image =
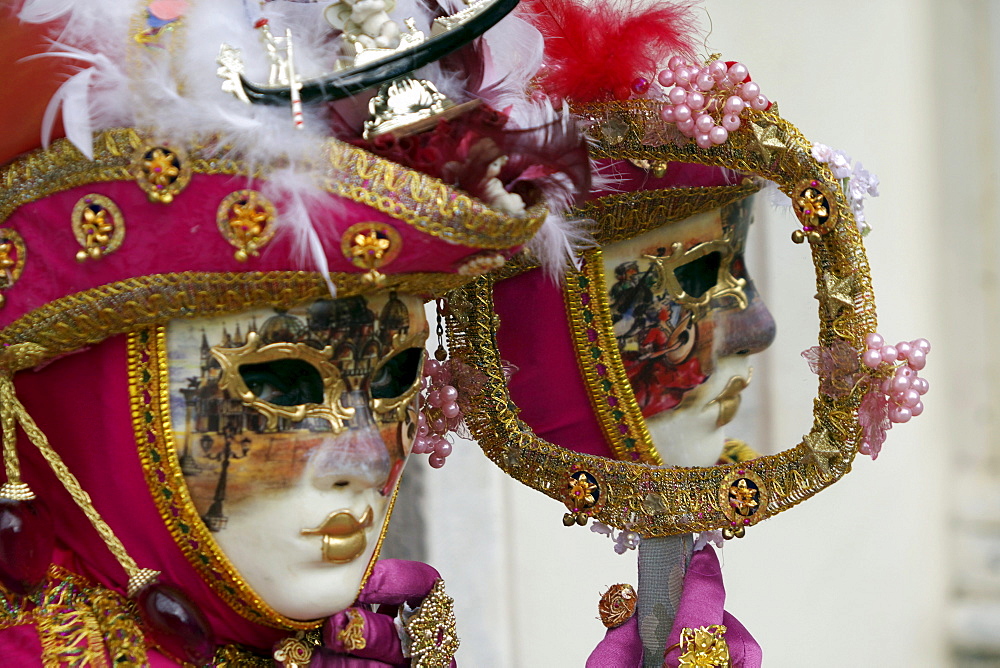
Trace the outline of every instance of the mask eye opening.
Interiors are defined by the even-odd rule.
[[[388,360],[377,369],[370,382],[369,389],[372,399],[382,399],[389,400],[401,397],[414,387],[419,380],[423,364],[424,348],[411,347],[403,350]]]
[[[685,294],[694,299],[701,299],[706,293],[717,285],[719,276],[719,270],[722,263],[722,253],[718,251],[713,251],[674,268],[674,274],[675,278]]]
[[[252,364],[243,364],[238,367],[238,372],[249,391],[259,400],[278,406],[295,406],[307,404],[322,404],[324,400],[324,386],[321,374],[312,364],[300,359],[278,359],[270,361]]]

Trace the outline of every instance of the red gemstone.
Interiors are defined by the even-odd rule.
[[[30,593],[39,587],[45,580],[54,545],[54,534],[50,517],[43,506],[33,501],[22,501],[0,500],[0,581],[9,590],[22,595]]]
[[[149,632],[150,639],[163,651],[175,659],[187,661],[202,666],[213,658],[215,648],[214,638],[208,621],[200,610],[178,589],[169,585],[157,583],[145,588],[138,596],[139,610]]]

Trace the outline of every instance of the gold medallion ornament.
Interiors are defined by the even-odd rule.
[[[564,502],[569,511],[564,516],[564,525],[569,526],[575,523],[584,526],[595,510],[599,507],[603,497],[602,485],[597,476],[590,472],[572,467],[569,473],[565,491]]]
[[[635,612],[637,604],[637,595],[633,587],[628,584],[617,584],[611,586],[601,598],[598,607],[601,620],[606,628],[616,628],[631,619]]]
[[[218,208],[216,218],[218,229],[225,239],[237,249],[234,255],[236,260],[243,262],[250,257],[258,257],[260,249],[272,239],[276,231],[277,210],[273,203],[260,193],[254,190],[244,189],[232,193],[224,198]]]
[[[834,204],[835,200],[829,187],[817,179],[807,179],[797,184],[791,195],[793,209],[803,225],[802,229],[793,232],[792,238],[795,243],[801,243],[807,239],[812,243],[819,241],[820,237],[831,231],[836,224],[838,215]]]
[[[162,145],[150,146],[141,146],[134,154],[130,170],[135,181],[146,194],[151,202],[170,204],[176,196],[186,188],[190,181],[192,173],[191,163],[185,150],[179,147],[170,147]]]
[[[74,207],[71,217],[71,222],[74,236],[83,249],[76,253],[76,259],[81,262],[91,259],[96,260],[118,249],[122,244],[125,234],[124,217],[119,207],[108,197],[97,194],[89,194],[80,199]]]
[[[23,273],[26,259],[26,247],[21,235],[12,229],[0,229],[0,307],[5,303],[3,292],[13,286]]]
[[[591,393],[591,401],[609,410],[597,411],[617,459],[583,454],[541,439],[520,417],[508,391],[506,371],[497,346],[493,284],[526,269],[512,262],[498,272],[481,278],[449,295],[450,312],[448,332],[452,355],[481,371],[488,379],[465,418],[483,450],[505,473],[565,504],[572,490],[598,480],[599,502],[587,509],[570,507],[574,525],[581,514],[613,527],[653,537],[720,529],[736,537],[749,527],[794,506],[846,475],[864,437],[857,415],[865,385],[834,397],[820,391],[813,405],[813,425],[801,442],[776,454],[707,467],[671,467],[652,462],[643,430],[631,428],[644,422],[628,380],[613,373],[620,355],[609,324],[600,318],[607,295],[595,289],[588,254],[580,272],[569,272],[565,292],[568,310],[578,356],[594,364],[580,364],[584,373],[593,366],[597,382],[603,383],[600,397]],[[596,136],[590,151],[594,159],[692,163],[729,168],[745,175],[738,187],[616,194],[585,204],[582,211],[604,223],[595,235],[601,244],[629,238],[652,227],[680,220],[693,211],[707,211],[749,194],[767,179],[795,201],[802,229],[817,233],[810,248],[817,278],[819,307],[819,346],[829,346],[839,341],[860,352],[865,349],[865,337],[877,329],[870,273],[860,234],[847,195],[827,164],[812,157],[812,144],[774,111],[744,110],[748,123],[724,144],[703,149],[690,142],[646,143],[650,128],[661,127],[660,102],[640,99],[588,106],[580,111],[591,120]],[[568,472],[587,472],[595,481],[570,479]],[[727,298],[739,303],[741,286],[733,284]],[[643,217],[624,215],[637,206],[643,207]],[[669,217],[655,223],[647,213]]]
[[[413,614],[404,623],[404,627],[409,637],[409,652],[412,668],[439,668],[450,664],[460,644],[456,631],[456,624],[453,599],[445,594],[444,583],[439,577],[435,582],[430,592]]]
[[[745,468],[737,468],[722,480],[719,491],[719,503],[730,522],[729,526],[723,528],[723,536],[728,539],[742,537],[745,533],[745,527],[753,523],[752,518],[759,512],[766,509],[768,497],[766,486],[757,474]]]
[[[402,237],[391,225],[377,222],[364,222],[352,225],[342,234],[341,243],[342,254],[357,267],[368,270],[366,278],[375,284],[381,284],[383,275],[378,269],[386,266],[396,259],[402,249]]]

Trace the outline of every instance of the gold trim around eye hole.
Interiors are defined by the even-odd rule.
[[[420,389],[425,355],[422,355],[413,384],[406,391],[397,397],[389,398],[371,398],[372,411],[380,416],[386,416],[392,421],[399,422],[405,420],[407,407]],[[400,333],[394,335],[389,353],[383,357],[373,371],[372,375],[373,379],[384,365],[406,349],[413,348],[423,349],[429,333],[425,328],[404,338]]]
[[[222,371],[218,387],[242,400],[244,404],[260,412],[267,419],[267,428],[276,428],[279,416],[296,423],[311,416],[328,420],[334,433],[339,433],[347,429],[346,421],[354,417],[355,408],[342,406],[340,399],[347,387],[339,369],[331,360],[333,356],[332,345],[320,350],[303,343],[278,342],[262,346],[257,332],[249,332],[245,346],[238,348],[211,347],[212,355],[219,361]],[[298,359],[313,365],[320,374],[323,384],[323,404],[309,403],[292,406],[281,406],[259,399],[248,387],[239,372],[239,368],[244,365],[265,363],[285,359]]]
[[[677,242],[672,245],[670,255],[666,256],[643,255],[656,267],[657,281],[656,288],[666,290],[672,300],[691,311],[693,317],[696,321],[704,316],[710,303],[714,300],[731,297],[741,311],[748,307],[748,300],[745,293],[746,279],[734,277],[731,269],[735,251],[731,244],[731,231],[721,238],[701,243],[685,251],[682,242]],[[715,285],[706,290],[701,297],[694,297],[686,293],[674,273],[680,267],[706,256],[714,252],[720,252],[721,258]]]

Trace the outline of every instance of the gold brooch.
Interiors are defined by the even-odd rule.
[[[695,628],[683,628],[680,637],[680,646],[679,667],[690,666],[694,668],[729,668],[731,664],[728,645],[724,636],[727,630],[724,625],[712,625]]]
[[[254,190],[239,190],[230,194],[223,199],[217,210],[217,225],[220,232],[227,241],[237,249],[234,256],[237,261],[244,262],[251,256],[259,256],[259,250],[273,238],[276,228],[277,211],[274,205],[260,193]]]
[[[796,185],[791,198],[794,210],[803,226],[801,230],[795,230],[792,235],[792,240],[796,243],[801,243],[806,240],[814,243],[835,228],[838,218],[835,199],[829,188],[817,179],[805,179]]]
[[[192,173],[190,162],[185,151],[179,147],[170,147],[162,146],[148,146],[140,148],[134,156],[130,170],[136,182],[147,195],[150,201],[168,204],[172,202],[175,196],[185,189],[190,181]]]
[[[398,232],[390,225],[377,222],[364,222],[352,225],[342,234],[341,247],[344,256],[356,266],[367,270],[366,279],[377,285],[383,280],[383,275],[377,270],[393,262],[402,250],[402,239]]]
[[[80,199],[74,207],[71,217],[72,228],[75,238],[83,248],[75,254],[77,261],[83,262],[89,258],[95,260],[116,250],[121,246],[125,235],[124,217],[120,209],[110,198],[97,194],[89,194]]]

